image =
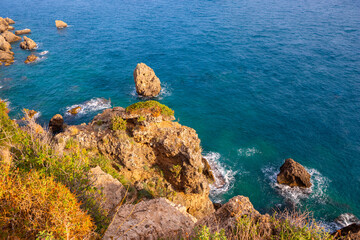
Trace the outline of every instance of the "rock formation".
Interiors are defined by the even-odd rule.
[[[27,34],[31,33],[31,30],[29,29],[25,29],[21,30],[16,30],[15,33],[17,35]]]
[[[51,119],[49,123],[49,130],[54,134],[58,133],[63,131],[64,126],[64,122],[63,117],[59,114],[55,114]]]
[[[74,115],[78,114],[81,109],[80,105],[79,107],[78,105],[77,107],[75,107],[69,110],[68,112],[73,115]]]
[[[16,22],[11,19],[7,17],[8,18],[3,19],[9,24],[16,24],[14,23]]]
[[[7,31],[6,31],[2,33],[2,35],[6,40],[6,41],[10,43],[21,40],[21,37],[17,36],[11,32]]]
[[[295,187],[295,186],[299,187],[308,188],[312,185],[310,180],[311,176],[310,175],[303,166],[293,160],[294,159],[289,158],[287,159],[286,159],[284,164],[280,167],[280,172],[277,176],[277,182],[281,184],[289,185],[291,187]]]
[[[56,20],[55,23],[57,28],[64,28],[68,26],[67,23],[64,22],[60,20]]]
[[[9,25],[7,21],[1,17],[0,18],[0,33],[2,33],[6,31],[7,31]]]
[[[160,82],[159,78],[155,75],[154,71],[144,63],[138,63],[136,67],[133,74],[136,87],[136,90],[139,95],[147,97],[155,97],[159,94],[161,89]]]
[[[190,233],[196,221],[190,214],[186,213],[186,209],[171,202],[163,198],[143,201],[135,205],[127,204],[120,207],[112,222],[105,233],[103,239],[108,240],[118,240],[122,239],[126,240],[135,239],[147,239],[151,240],[162,239],[180,239],[180,237],[186,235],[186,233]]]
[[[5,63],[5,66],[7,66],[13,63],[14,61],[14,57],[12,52],[7,52],[0,50],[0,66],[3,63]]]
[[[37,47],[37,44],[31,39],[25,36],[23,37],[24,39],[24,41],[20,43],[20,47],[23,49],[27,50],[31,50]]]
[[[335,239],[350,240],[359,240],[360,238],[360,223],[354,223],[341,229],[331,234],[335,237]]]
[[[35,55],[33,54],[31,54],[31,56],[30,54],[24,62],[27,64],[34,62],[39,58]]]
[[[62,149],[68,139],[72,138],[79,142],[80,146],[90,150],[97,149],[97,151],[121,165],[120,173],[132,182],[139,191],[151,192],[153,196],[158,197],[164,196],[176,203],[185,206],[189,213],[200,218],[215,211],[209,196],[209,183],[215,179],[209,173],[208,165],[204,164],[201,153],[200,141],[194,129],[183,126],[176,122],[172,122],[174,118],[172,110],[154,101],[147,101],[138,103],[130,106],[126,109],[119,107],[108,109],[96,116],[89,125],[72,126],[77,129],[76,134],[68,129],[54,137]]]
[[[1,34],[0,36],[0,50],[7,52],[11,52],[10,51],[12,48],[10,43],[6,41],[6,40]]]
[[[16,29],[12,26],[8,26],[8,30],[13,30]]]

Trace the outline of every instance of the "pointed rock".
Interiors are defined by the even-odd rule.
[[[60,20],[56,20],[55,23],[57,28],[66,28],[68,26],[67,23],[64,22]]]
[[[142,96],[149,97],[155,97],[160,93],[161,87],[159,78],[155,75],[154,71],[144,63],[138,63],[136,67],[133,74],[137,93]]]
[[[280,184],[284,184],[293,187],[297,186],[298,187],[308,188],[312,186],[310,179],[311,177],[310,175],[302,165],[296,162],[293,159],[290,158],[286,159],[284,164],[280,167],[280,172],[277,176],[277,182]]]
[[[31,39],[25,36],[23,37],[24,39],[24,41],[20,43],[20,47],[23,49],[27,50],[31,50],[37,47],[37,44]]]

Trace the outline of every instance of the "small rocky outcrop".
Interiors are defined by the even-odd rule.
[[[2,35],[6,40],[6,41],[10,43],[15,42],[21,40],[21,37],[17,36],[11,32],[7,31],[6,31],[2,33]]]
[[[68,26],[67,23],[64,22],[60,20],[56,20],[55,23],[57,28],[66,28]]]
[[[27,57],[27,58],[24,62],[27,64],[31,63],[36,61],[39,57],[35,56],[37,55],[32,54]]]
[[[268,214],[262,215],[256,210],[254,208],[248,197],[240,196],[235,196],[226,203],[219,208],[216,212],[209,215],[197,222],[196,228],[200,228],[200,227],[205,225],[209,227],[210,231],[215,232],[219,231],[219,229],[224,229],[227,237],[231,237],[236,229],[238,219],[246,217],[252,220],[252,224],[256,225],[257,223],[260,227],[257,235],[266,236],[271,236],[273,232],[273,227],[270,221],[270,217]]]
[[[55,136],[55,140],[58,144],[60,149],[64,147],[67,140],[71,138],[78,141],[80,146],[91,151],[96,150],[122,167],[119,172],[135,185],[136,190],[142,192],[151,192],[154,197],[166,197],[175,203],[185,206],[188,212],[197,218],[201,218],[215,211],[213,205],[209,198],[209,183],[214,181],[213,176],[209,174],[208,165],[203,162],[199,138],[195,130],[181,125],[174,121],[173,111],[155,101],[147,101],[132,105],[125,109],[120,107],[106,110],[102,113],[97,115],[90,124],[72,126],[78,130],[70,131],[71,126],[63,132]]]
[[[2,63],[5,63],[5,66],[11,65],[14,61],[14,57],[12,52],[8,52],[0,50],[0,65],[2,65]]]
[[[81,108],[82,107],[79,106],[75,107],[67,111],[71,114],[74,115],[75,115],[79,113],[81,109]]]
[[[12,26],[8,26],[8,30],[13,30],[16,29]]]
[[[133,74],[137,93],[142,96],[149,97],[155,97],[160,93],[161,87],[159,78],[155,75],[154,71],[144,63],[138,63],[136,67]]]
[[[7,52],[11,52],[10,51],[12,48],[10,43],[6,41],[6,40],[1,34],[0,36],[0,50]]]
[[[0,33],[2,33],[8,30],[8,27],[9,25],[7,21],[1,17],[0,18]]]
[[[4,19],[9,25],[11,24],[15,24],[15,21],[11,19],[8,17]]]
[[[108,240],[118,240],[122,239],[126,240],[135,239],[147,239],[151,240],[162,239],[180,239],[181,236],[185,236],[186,234],[191,232],[196,221],[190,214],[186,213],[186,209],[183,207],[175,204],[163,198],[158,198],[160,199],[147,200],[134,205],[130,204],[126,204],[120,207],[104,235],[103,239]]]
[[[15,33],[16,35],[20,35],[27,34],[31,33],[31,30],[29,29],[24,29],[22,30],[16,30]]]
[[[286,159],[284,164],[280,167],[280,172],[277,176],[277,181],[279,184],[283,184],[287,185],[291,187],[299,187],[308,188],[312,186],[310,179],[311,177],[310,175],[302,165],[296,162],[293,159],[290,158]]]
[[[54,134],[62,132],[64,127],[64,122],[63,117],[59,114],[55,114],[51,119],[49,123],[49,130]]]
[[[360,223],[354,223],[350,225],[342,228],[339,230],[338,230],[331,234],[332,235],[336,238],[334,239],[352,240],[359,240],[360,238]]]
[[[25,50],[32,50],[37,47],[37,44],[31,39],[25,36],[23,37],[24,39],[24,41],[20,43],[20,47]]]

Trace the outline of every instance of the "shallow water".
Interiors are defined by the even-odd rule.
[[[34,53],[41,55],[41,60],[27,66],[23,62],[29,53],[20,49],[17,43],[13,45],[16,61],[13,66],[0,68],[0,98],[10,101],[11,117],[18,117],[23,107],[41,111],[40,122],[45,123],[56,113],[65,114],[70,106],[88,103],[91,99],[102,98],[111,99],[111,106],[126,106],[139,100],[136,95],[132,74],[137,62],[144,62],[153,68],[165,87],[158,100],[174,109],[180,123],[197,129],[205,153],[214,153],[226,172],[234,174],[227,192],[213,194],[215,201],[225,201],[236,194],[247,195],[256,208],[262,212],[295,204],[299,208],[313,210],[318,219],[329,222],[342,213],[351,212],[360,218],[360,13],[360,2],[353,0],[330,0],[300,1],[271,0],[267,1],[224,0],[192,1],[147,1],[141,0],[127,1],[69,0],[0,1],[1,16],[14,18],[16,29],[31,28],[31,36],[40,46]],[[314,186],[310,194],[296,193],[279,188],[273,180],[284,159],[289,157],[295,159],[313,172],[312,179]],[[79,123],[88,121],[103,108],[91,104],[85,113],[75,117],[67,116],[67,123]],[[57,18],[69,23],[68,29],[56,30],[54,22]]]

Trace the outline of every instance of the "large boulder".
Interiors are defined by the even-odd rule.
[[[56,20],[55,23],[57,28],[64,28],[68,26],[67,23],[64,22],[60,20]]]
[[[55,114],[51,119],[49,123],[49,130],[53,133],[55,134],[63,131],[64,126],[64,122],[63,117],[59,114]]]
[[[194,225],[196,221],[196,219],[186,212],[186,208],[175,204],[163,198],[143,201],[135,205],[130,204],[126,204],[120,207],[104,235],[103,239],[108,240],[118,240],[122,239],[127,240],[134,239],[146,239],[150,240],[163,239],[179,239],[192,231]]]
[[[17,36],[11,32],[7,31],[6,30],[3,34],[2,32],[2,36],[6,39],[6,41],[10,43],[15,42],[21,40],[21,37]]]
[[[3,19],[9,24],[15,24],[15,21],[7,17],[8,18]]]
[[[280,167],[280,172],[277,176],[277,181],[279,184],[283,184],[287,185],[291,187],[299,187],[308,188],[312,186],[310,179],[311,177],[310,175],[302,165],[296,162],[293,159],[290,158],[286,159],[284,164]]]
[[[149,97],[155,97],[160,93],[161,87],[159,78],[155,75],[154,71],[144,63],[138,63],[136,67],[133,74],[137,93],[142,96]]]
[[[31,33],[31,30],[29,29],[25,29],[21,30],[16,30],[15,33],[17,35],[27,34]]]
[[[32,54],[31,55],[30,54],[24,62],[24,63],[28,64],[36,61],[39,57],[35,56],[37,55]]]
[[[37,44],[31,39],[25,36],[23,37],[24,39],[24,41],[20,43],[20,47],[23,49],[27,50],[31,50],[37,47]]]
[[[0,37],[0,50],[7,52],[9,52],[12,48],[10,43],[6,41],[6,40],[1,34]]]

